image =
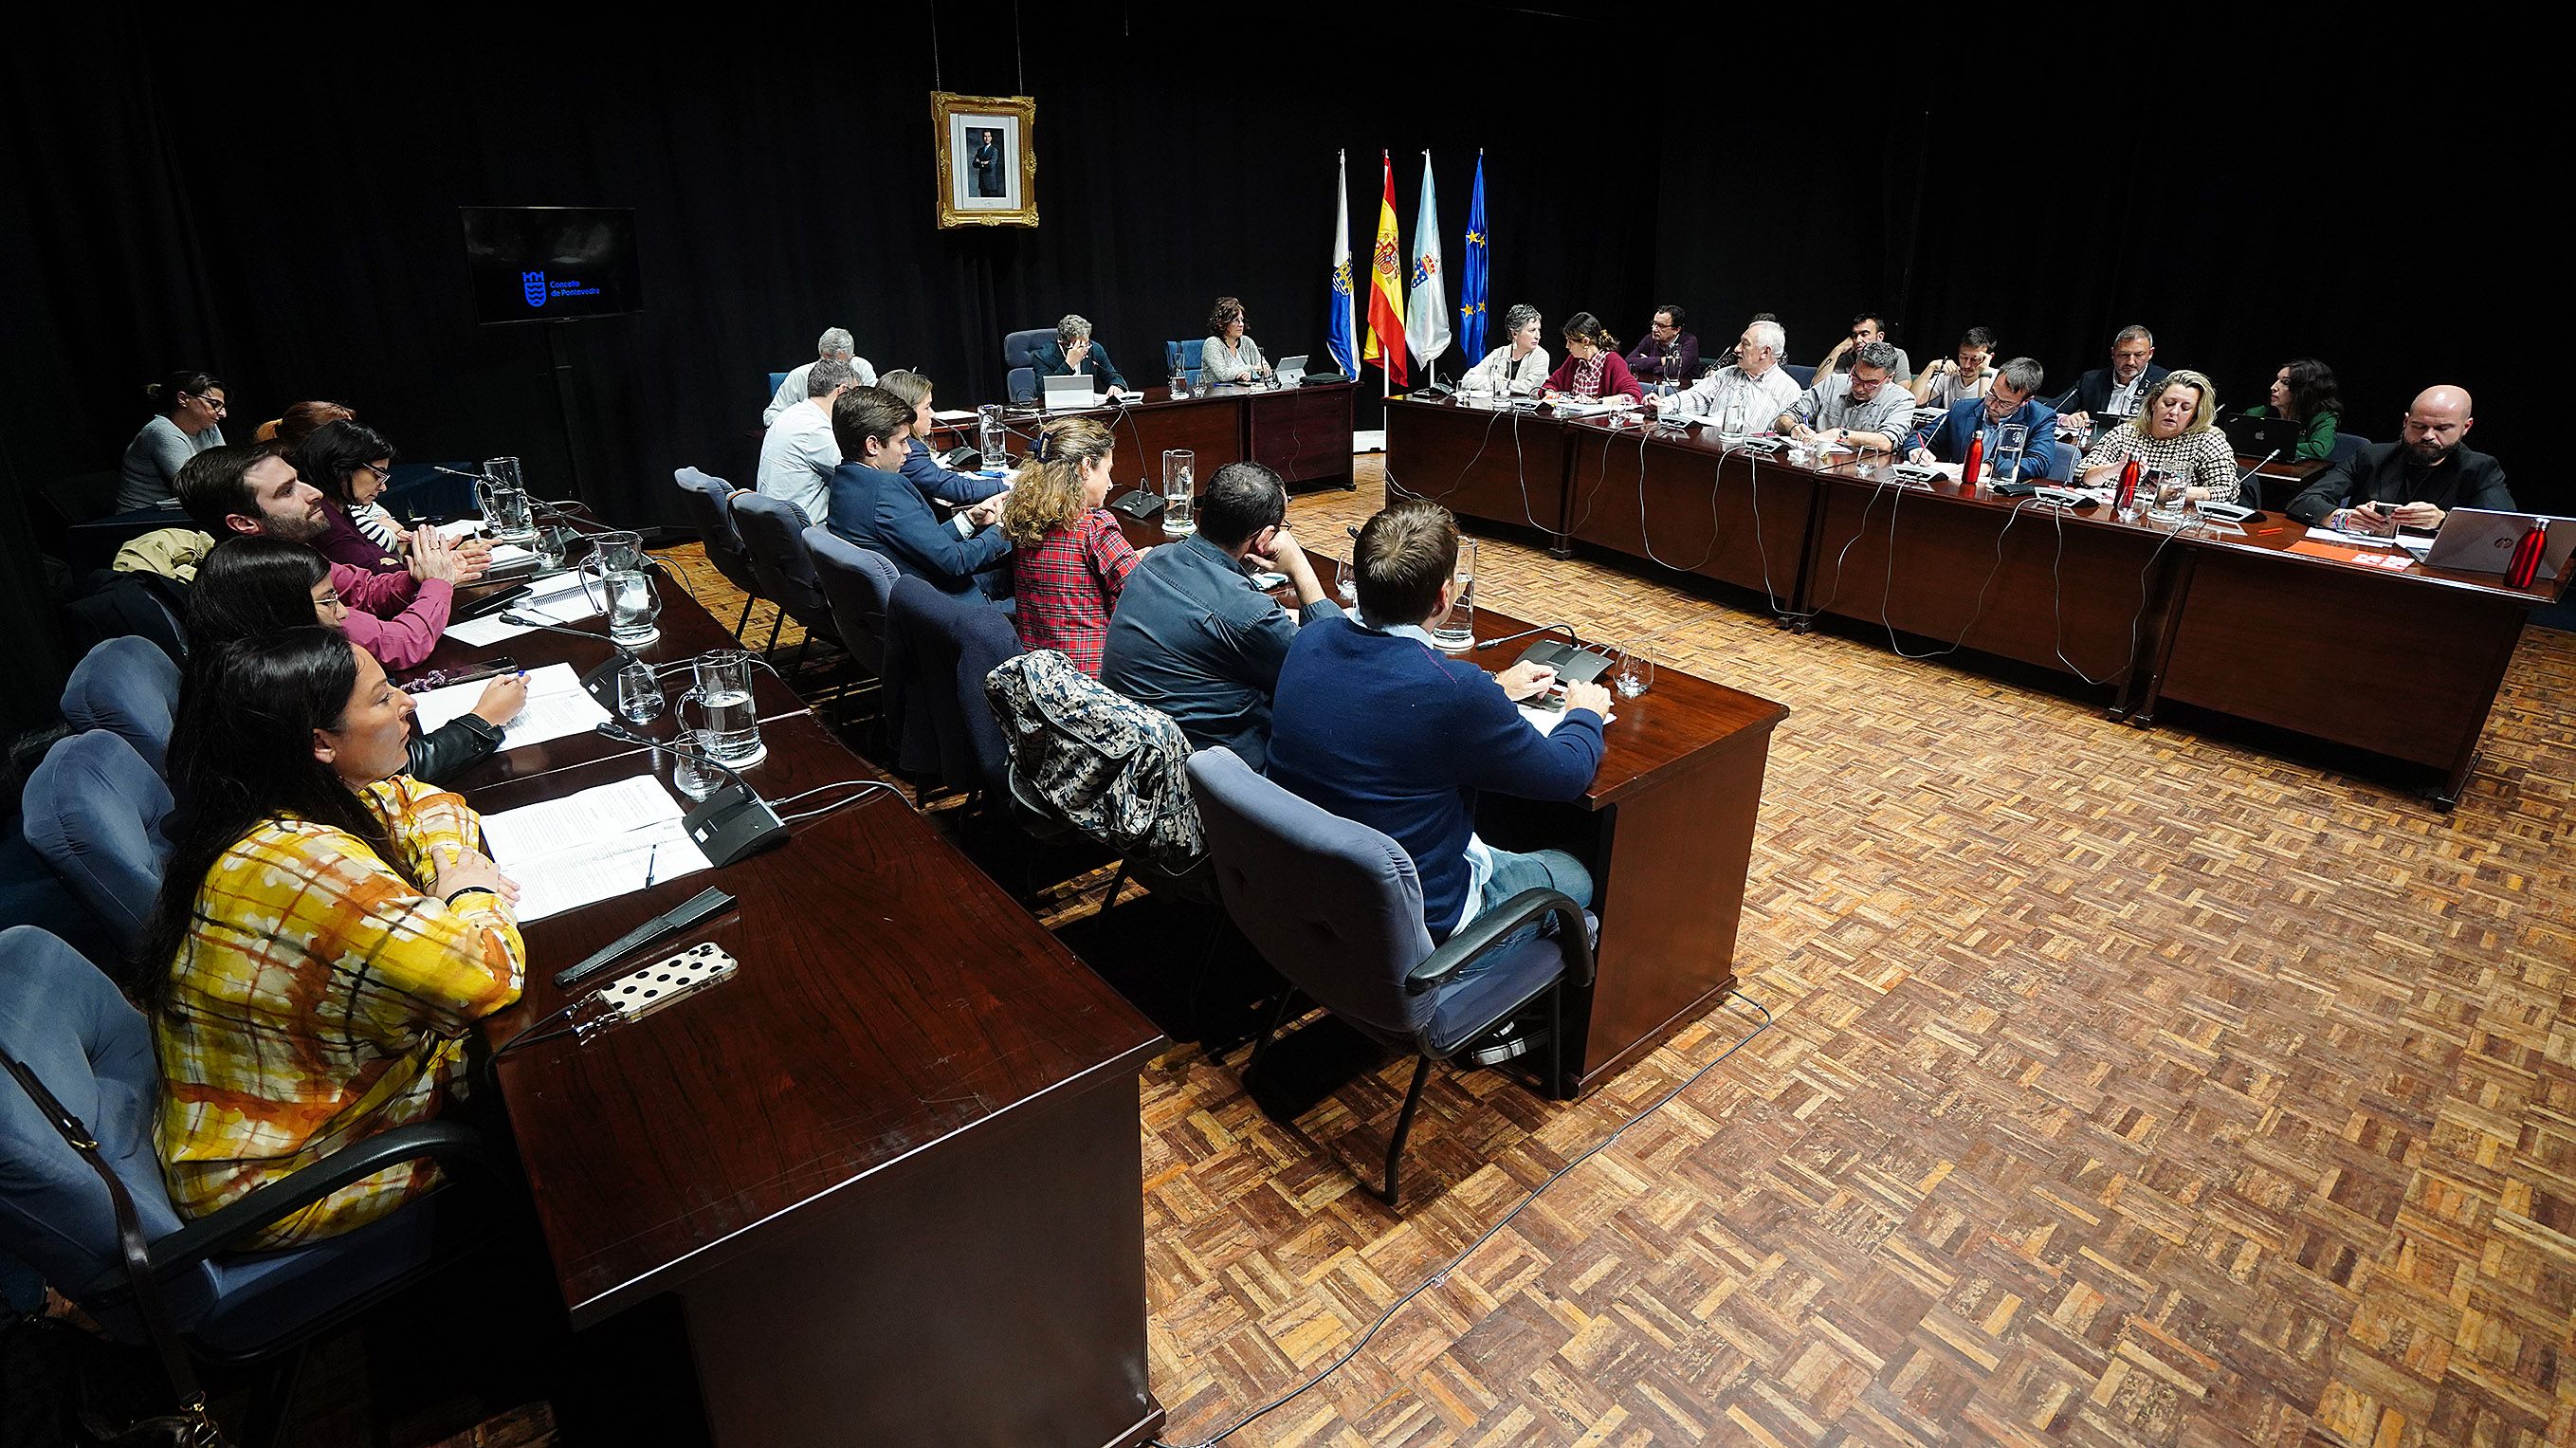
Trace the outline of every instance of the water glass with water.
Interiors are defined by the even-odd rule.
[[[1653,684],[1658,658],[1658,645],[1651,639],[1624,644],[1618,649],[1611,678],[1612,686],[1618,697],[1632,699],[1645,694]]]
[[[1748,421],[1746,403],[1739,397],[1730,400],[1723,409],[1721,424],[1721,436],[1728,438],[1740,438],[1746,434]]]
[[[1003,419],[1003,407],[997,404],[985,404],[978,408],[978,448],[982,456],[982,465],[989,470],[1006,466],[1008,436]]]
[[[475,484],[477,499],[495,541],[528,547],[535,539],[534,507],[522,478],[519,460],[512,456],[484,460],[482,479]]]
[[[630,660],[620,671],[617,680],[617,708],[620,716],[637,725],[649,724],[662,714],[665,702],[659,679],[651,665],[640,659]]]
[[[1194,509],[1194,453],[1190,450],[1166,450],[1163,454],[1163,491],[1165,510],[1162,516],[1162,530],[1167,537],[1183,537],[1195,532]]]
[[[1357,606],[1356,573],[1353,562],[1345,560],[1336,562],[1335,568],[1337,600],[1345,610],[1355,610]]]
[[[2148,515],[2152,520],[2168,523],[2178,523],[2186,520],[2189,508],[2187,478],[2163,471],[2149,471],[2142,480],[2141,491],[2151,497]]]
[[[606,581],[616,573],[642,573],[648,564],[639,533],[623,530],[609,530],[592,535],[592,551],[579,565],[577,574],[586,600],[595,608],[607,610],[614,600]],[[593,580],[600,586],[594,593]]]
[[[1461,653],[1468,651],[1474,643],[1474,593],[1477,559],[1477,542],[1472,539],[1460,539],[1452,605],[1447,615],[1431,628],[1434,641],[1444,652]]]

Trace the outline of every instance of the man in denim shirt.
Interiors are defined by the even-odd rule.
[[[1197,532],[1149,552],[1128,577],[1111,621],[1099,678],[1104,685],[1175,720],[1194,747],[1226,746],[1257,771],[1265,768],[1275,685],[1299,623],[1341,616],[1342,609],[1327,597],[1300,545],[1283,526],[1287,498],[1279,475],[1257,463],[1237,462],[1218,469],[1198,503]],[[1295,618],[1251,582],[1244,565],[1266,566],[1286,575],[1301,605]]]

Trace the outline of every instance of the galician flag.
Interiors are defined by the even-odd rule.
[[[1328,298],[1327,349],[1344,375],[1355,379],[1359,373],[1347,198],[1347,164],[1345,152],[1339,159],[1339,177],[1336,189],[1337,214]]]
[[[1382,151],[1382,195],[1381,210],[1372,257],[1372,285],[1368,308],[1369,330],[1363,360],[1380,363],[1388,382],[1399,384],[1406,380],[1404,311],[1400,277],[1401,244],[1393,202],[1391,156]]]
[[[1416,225],[1407,309],[1407,335],[1413,357],[1428,366],[1448,349],[1453,341],[1448,317],[1430,152],[1426,150]]]
[[[1464,248],[1459,333],[1464,358],[1480,361],[1485,354],[1489,264],[1484,180],[1480,150],[1476,170]]]

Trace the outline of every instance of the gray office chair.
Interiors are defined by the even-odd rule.
[[[2363,448],[2370,445],[2370,440],[2360,435],[2339,430],[2332,442],[2327,460],[2330,465],[2346,462]]]
[[[708,560],[728,582],[746,593],[744,608],[731,632],[738,644],[754,603],[761,597],[762,590],[748,550],[733,517],[730,502],[734,489],[725,481],[691,466],[675,470],[674,478],[683,495],[684,510],[701,537]]]
[[[1220,898],[1239,929],[1290,984],[1245,1069],[1247,1081],[1300,994],[1369,1037],[1416,1054],[1417,1065],[1387,1150],[1382,1201],[1398,1203],[1401,1155],[1431,1066],[1480,1045],[1544,994],[1550,1016],[1546,1090],[1565,1092],[1563,986],[1588,987],[1595,974],[1587,918],[1570,897],[1547,888],[1525,891],[1473,920],[1435,950],[1425,929],[1420,883],[1411,857],[1391,837],[1331,814],[1257,774],[1226,748],[1212,747],[1192,754],[1188,766]],[[1554,935],[1510,940],[1523,925],[1553,920]]]
[[[1802,391],[1812,386],[1816,373],[1816,367],[1809,365],[1782,363],[1781,368]]]
[[[801,669],[817,635],[838,645],[838,634],[803,536],[808,525],[802,512],[794,503],[752,492],[740,492],[730,498],[731,510],[763,594],[779,606],[781,618],[773,626],[764,654],[773,652],[785,616],[796,616],[806,635],[789,674]]]
[[[171,849],[163,825],[173,808],[173,797],[159,775],[118,735],[100,728],[58,741],[30,775],[23,795],[21,827],[27,840],[124,949],[133,947],[153,906]]]
[[[75,730],[107,729],[124,738],[156,773],[162,771],[175,716],[181,684],[181,670],[158,645],[141,636],[129,635],[105,640],[90,649],[72,671],[59,704],[66,722]]]

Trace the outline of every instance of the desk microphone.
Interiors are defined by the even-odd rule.
[[[2246,483],[2272,461],[2280,455],[2281,449],[2276,448],[2235,478],[2234,496],[2241,497]]]
[[[611,658],[579,676],[582,688],[613,714],[618,708],[617,689],[618,676],[626,666],[639,661],[635,652],[605,633],[569,627],[506,609],[498,615],[502,621],[520,627],[553,632],[607,643],[613,651]]]
[[[713,793],[683,816],[684,830],[718,868],[785,842],[789,832],[772,807],[731,767],[708,755],[672,742],[654,740],[610,719],[595,726],[597,733],[620,741],[665,750],[723,774],[731,783]]]
[[[1513,634],[1476,642],[1472,647],[1478,651],[1489,650],[1498,646],[1545,633],[1560,632],[1575,647],[1579,649],[1585,646],[1570,624],[1556,622],[1533,627]]]
[[[441,474],[479,481],[490,481],[485,473],[457,470],[433,463],[425,465],[433,471]]]

